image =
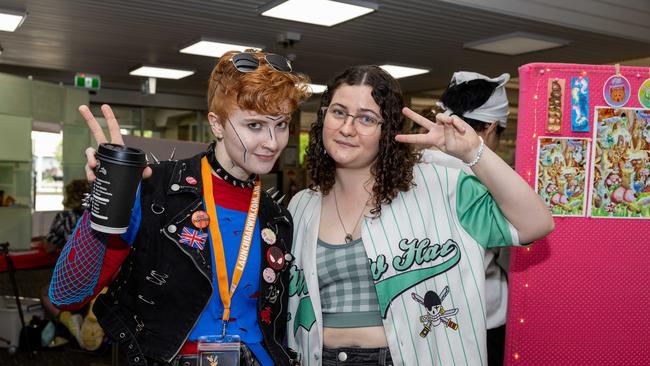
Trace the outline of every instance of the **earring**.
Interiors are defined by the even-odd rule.
[[[217,141],[220,142],[223,140],[223,136],[215,136]]]

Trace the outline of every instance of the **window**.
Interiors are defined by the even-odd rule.
[[[57,133],[36,131],[32,131],[32,143],[33,165],[35,193],[35,211],[58,211],[63,210],[62,199],[63,201],[63,181],[62,158],[62,133]]]

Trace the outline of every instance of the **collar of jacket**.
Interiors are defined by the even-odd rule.
[[[192,193],[198,196],[202,196],[201,164],[201,159],[205,156],[207,152],[204,152],[192,158],[176,161],[172,171],[171,176],[167,185],[167,195],[172,195],[184,193]],[[195,182],[195,184],[191,184],[190,182]]]

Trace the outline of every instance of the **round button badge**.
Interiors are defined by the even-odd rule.
[[[283,251],[276,246],[272,246],[267,251],[267,262],[270,267],[276,270],[279,270],[283,268],[286,262]]]
[[[650,108],[650,78],[644,81],[639,88],[638,92],[638,96],[639,102],[644,108]]]
[[[198,228],[202,229],[208,227],[209,225],[210,220],[208,214],[204,211],[197,211],[192,214],[191,220],[193,225]]]
[[[613,75],[607,79],[603,87],[603,97],[608,105],[612,107],[621,107],[625,105],[628,101],[630,97],[631,93],[631,89],[630,82],[624,76],[620,75]]]
[[[276,274],[274,270],[271,268],[268,267],[264,269],[262,274],[264,281],[270,284],[275,282],[276,278]]]
[[[261,232],[262,239],[268,244],[270,245],[274,245],[276,241],[276,235],[271,229],[267,228],[266,228],[261,231]]]

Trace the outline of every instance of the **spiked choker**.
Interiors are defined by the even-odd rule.
[[[221,165],[216,158],[215,151],[214,151],[216,143],[214,141],[208,149],[207,154],[208,161],[212,169],[216,174],[219,177],[226,182],[236,187],[247,188],[253,189],[257,175],[255,174],[251,174],[246,181],[238,179],[227,172]]]

